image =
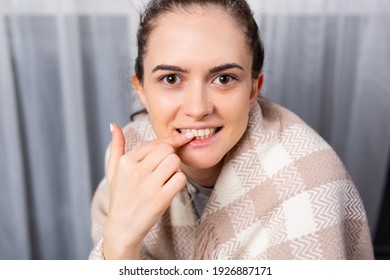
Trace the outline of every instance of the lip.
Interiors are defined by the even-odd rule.
[[[175,128],[177,129],[181,129],[179,130],[186,129],[192,129],[196,130],[210,128],[221,128],[224,126],[220,125],[201,125],[199,126],[186,126]]]
[[[211,145],[216,142],[219,138],[223,129],[223,127],[220,128],[215,134],[207,138],[203,139],[194,139],[190,141],[187,145],[191,146],[193,148],[202,148],[206,146]],[[208,128],[210,128],[209,126]],[[193,129],[195,129],[194,127]]]

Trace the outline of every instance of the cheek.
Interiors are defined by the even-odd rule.
[[[150,110],[156,110],[160,112],[164,110],[173,110],[176,108],[175,107],[179,106],[180,100],[180,95],[175,93],[167,92],[154,85],[148,86],[148,90],[145,95],[146,95],[146,99],[149,107],[150,107]]]
[[[219,112],[224,115],[225,120],[229,121],[231,123],[236,123],[237,125],[241,123],[246,122],[249,114],[250,107],[249,94],[247,99],[245,94],[245,97],[231,98],[226,98],[220,101],[219,104],[218,108]]]
[[[224,117],[224,121],[227,129],[227,136],[232,140],[229,143],[230,148],[238,142],[245,132],[247,128],[249,117],[250,103],[249,98],[249,94],[247,95],[241,96],[241,98],[233,98],[220,107],[221,113]]]
[[[173,127],[172,123],[175,119],[176,114],[177,110],[177,106],[174,100],[165,97],[155,96],[157,95],[152,96],[150,95],[147,100],[148,102],[148,109],[149,117],[151,121],[152,125],[157,137],[160,138],[171,136]]]

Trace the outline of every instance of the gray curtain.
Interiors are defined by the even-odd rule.
[[[135,35],[139,11],[147,1],[110,0],[0,0],[0,259],[85,259],[91,249],[89,208],[92,194],[103,175],[105,149],[110,140],[109,125],[112,121],[124,126],[131,112],[140,107],[129,84],[135,52]],[[347,1],[325,0],[254,0],[249,2],[260,25],[266,49],[266,63],[265,68],[266,84],[263,94],[297,113],[325,138],[336,150],[348,168],[364,201],[373,235],[376,229],[390,147],[390,2],[386,0]]]

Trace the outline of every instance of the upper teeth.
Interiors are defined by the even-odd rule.
[[[196,137],[208,137],[216,133],[216,128],[207,128],[205,129],[197,129],[199,130],[193,129],[180,129],[181,133],[192,132],[195,136]]]

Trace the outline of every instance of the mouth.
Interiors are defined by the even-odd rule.
[[[214,128],[209,127],[211,128],[194,129],[190,129],[184,128],[176,129],[177,132],[182,133],[192,132],[195,136],[194,140],[201,140],[206,139],[214,135],[219,132],[222,128],[223,127],[212,127]]]

